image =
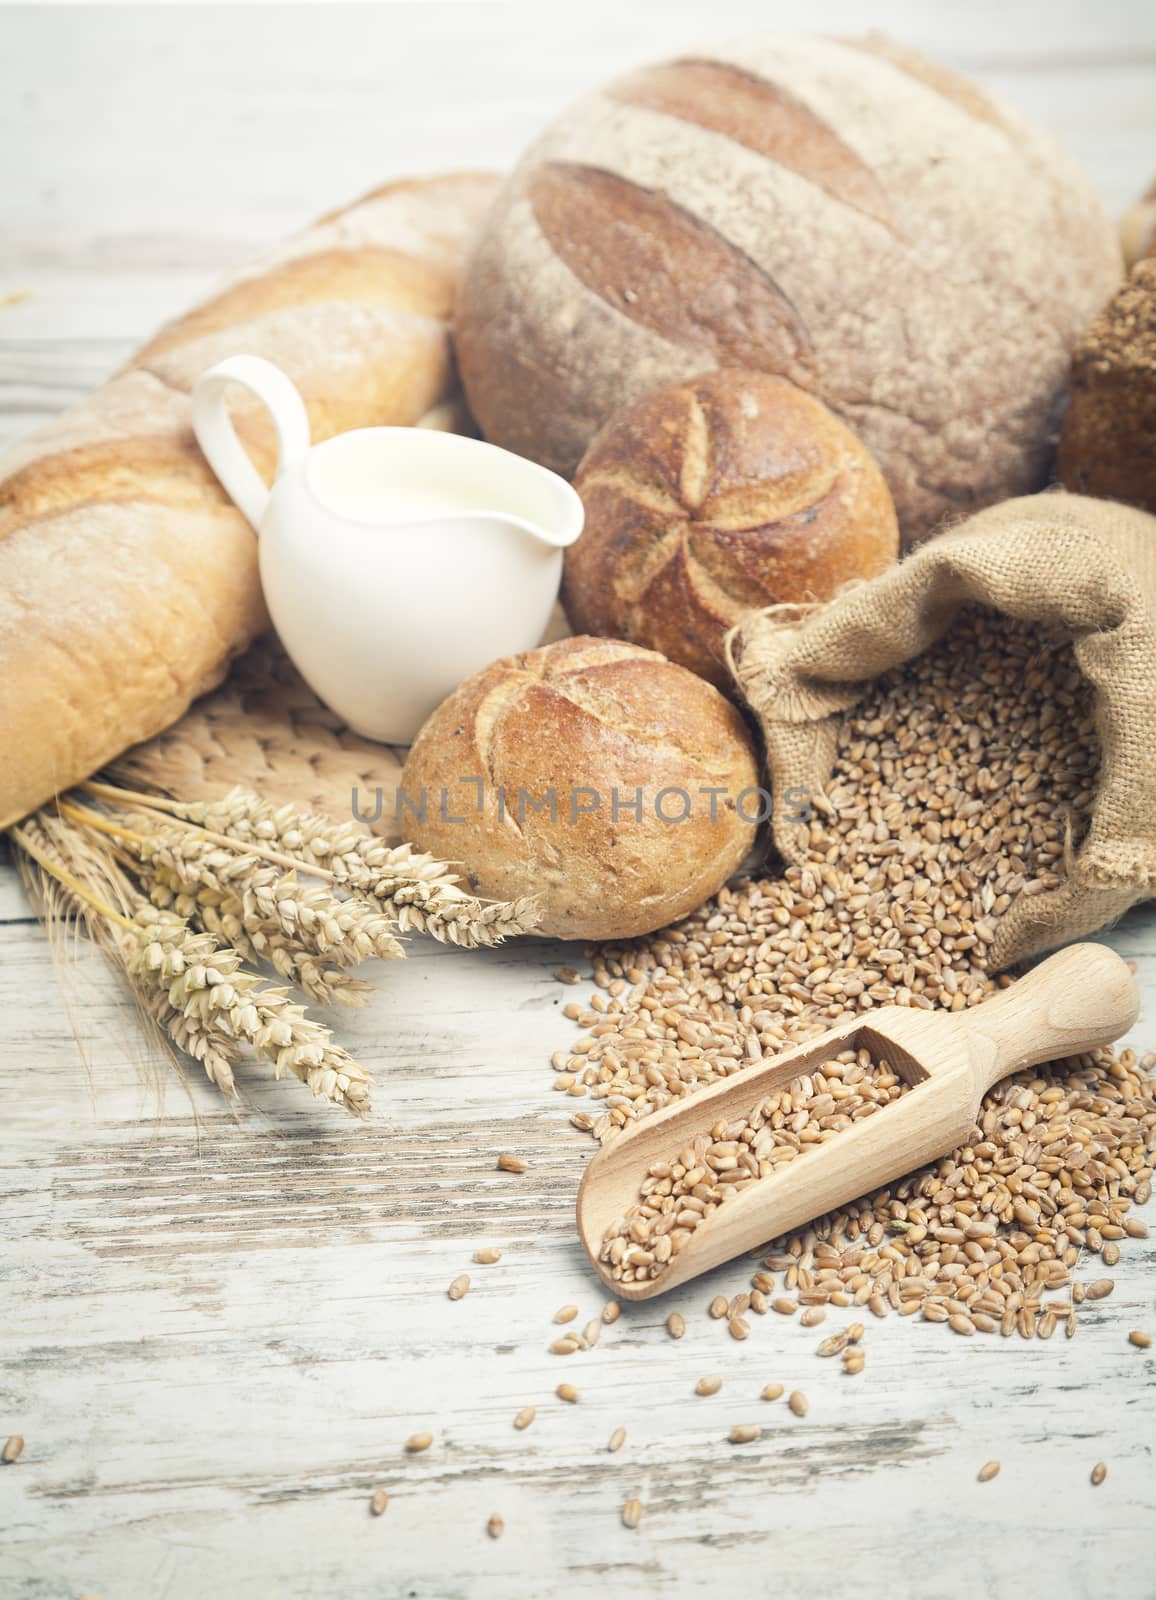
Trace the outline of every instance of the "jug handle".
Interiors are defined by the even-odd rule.
[[[229,383],[240,384],[265,406],[274,424],[278,447],[275,478],[304,456],[310,447],[309,419],[302,398],[290,378],[271,362],[253,355],[239,355],[220,362],[197,378],[192,394],[192,427],[200,448],[218,479],[255,531],[259,531],[270,493],[238,438],[224,397]]]

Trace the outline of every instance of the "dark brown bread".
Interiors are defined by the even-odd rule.
[[[1043,485],[1052,469],[1071,349],[1120,277],[1119,243],[1090,185],[1043,134],[1001,108],[964,79],[882,39],[849,41],[783,34],[740,41],[633,73],[565,113],[528,151],[488,218],[461,287],[455,332],[465,388],[486,437],[570,474],[613,411],[657,388],[729,364],[787,377],[822,400],[858,435],[884,471],[906,544],[923,538],[939,520]]]
[[[614,640],[574,637],[496,663],[462,685],[427,721],[411,750],[401,783],[409,804],[425,815],[407,818],[410,838],[442,859],[466,860],[475,892],[494,899],[541,895],[544,933],[566,939],[629,938],[678,919],[717,891],[750,851],[761,806],[754,748],[743,718],[713,687],[657,654]]]
[[[1060,443],[1058,476],[1065,487],[1076,492],[1127,502],[1156,513],[1156,257],[1140,261],[1078,346],[1073,359],[1069,403]]]
[[[726,632],[748,608],[828,600],[847,580],[877,576],[897,558],[899,537],[894,508],[881,474],[860,442],[825,406],[784,379],[739,369],[726,369],[664,388],[616,413],[586,454],[574,483],[587,509],[584,533],[566,554],[563,602],[571,623],[579,632],[620,637],[662,652],[729,693],[734,690],[722,647]]]

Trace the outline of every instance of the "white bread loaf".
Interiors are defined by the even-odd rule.
[[[907,543],[924,536],[938,519],[1042,486],[1051,466],[1071,349],[1120,278],[1116,235],[1089,183],[1048,137],[959,77],[888,41],[773,35],[738,41],[634,73],[584,100],[556,121],[527,152],[492,211],[463,280],[457,323],[458,354],[468,399],[485,437],[569,473],[612,412],[658,387],[725,366],[744,366],[788,378],[827,404],[859,437],[884,471]]]
[[[301,389],[315,440],[355,427],[414,423],[455,392],[449,320],[461,262],[497,184],[486,174],[463,174],[391,184],[319,222],[153,339],[122,372],[74,410],[49,423],[0,457],[0,826],[5,826],[180,716],[193,698],[219,682],[230,659],[268,625],[260,593],[255,536],[216,482],[191,434],[189,391],[202,370],[228,354],[253,353],[277,362]],[[256,404],[240,398],[233,414],[245,443],[268,474],[273,458],[272,428]]]

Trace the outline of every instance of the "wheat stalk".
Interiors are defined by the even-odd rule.
[[[86,791],[121,804],[151,806],[203,830],[202,839],[289,868],[297,868],[354,891],[403,932],[416,931],[462,947],[490,946],[532,930],[540,920],[540,908],[531,896],[508,902],[488,902],[466,892],[449,865],[407,844],[389,846],[355,826],[284,805],[278,807],[239,787],[219,801],[184,803],[122,790],[100,783],[85,785]]]
[[[257,1057],[272,1062],[278,1078],[289,1072],[306,1083],[314,1094],[331,1100],[360,1116],[369,1109],[370,1079],[364,1069],[333,1041],[329,1030],[313,1019],[280,988],[266,984],[258,974],[246,970],[238,951],[220,943],[211,933],[194,929],[172,909],[151,904],[109,850],[100,851],[85,831],[44,810],[10,831],[23,878],[52,918],[79,920],[125,973],[142,1008],[169,1040],[201,1063],[208,1077],[230,1098],[236,1090],[232,1067],[249,1046]]]
[[[66,802],[61,807],[66,817],[115,836],[149,879],[174,892],[182,902],[182,912],[212,931],[215,923],[236,947],[266,959],[310,956],[324,958],[331,970],[355,965],[367,959],[399,960],[404,952],[393,932],[394,922],[373,905],[354,896],[341,898],[325,885],[303,886],[295,870],[282,872],[266,863],[260,854],[224,847],[202,829],[160,820],[155,815],[129,812],[118,825],[80,806]],[[317,962],[295,962],[297,970],[322,970]],[[324,986],[332,991],[342,986],[331,982]]]
[[[160,1016],[170,1036],[200,1060],[200,1041],[230,1040],[240,1048],[247,1043],[259,1058],[271,1061],[278,1078],[290,1073],[306,1083],[316,1097],[326,1098],[361,1116],[369,1107],[370,1078],[363,1068],[332,1040],[331,1031],[308,1016],[303,1007],[289,999],[285,991],[266,984],[255,974],[245,970],[236,951],[217,945],[210,934],[194,932],[186,923],[144,903],[136,913],[136,944],[125,949],[126,966],[135,977],[155,977]]]
[[[535,901],[487,902],[468,893],[448,865],[407,845],[389,847],[356,828],[235,790],[224,801],[187,804],[94,781],[79,788],[105,804],[100,812],[69,794],[11,831],[25,879],[41,900],[50,926],[74,922],[98,941],[130,981],[140,1005],[164,1037],[201,1063],[207,1075],[228,1096],[235,1094],[233,1067],[247,1050],[305,1081],[314,1092],[360,1115],[369,1107],[369,1076],[281,986],[271,985],[252,969],[263,961],[311,1000],[352,1007],[370,1000],[373,986],[349,975],[348,969],[370,958],[393,960],[404,955],[397,934],[415,930],[461,946],[492,945],[535,926],[540,917]]]
[[[215,889],[203,886],[195,891],[184,887],[176,877],[158,868],[148,883],[149,900],[158,908],[170,910],[238,951],[249,963],[268,962],[284,978],[299,987],[308,998],[320,1004],[359,1007],[368,1004],[375,992],[373,985],[349,975],[347,971],[296,945],[291,937],[269,923],[246,924],[243,895],[235,890]]]

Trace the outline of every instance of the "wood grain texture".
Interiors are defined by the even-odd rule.
[[[380,1113],[364,1129],[310,1102],[300,1085],[246,1075],[247,1111],[234,1121],[208,1084],[148,1071],[128,998],[91,952],[66,981],[71,1026],[46,945],[8,869],[0,866],[0,1215],[0,1435],[24,1433],[25,1454],[0,1470],[0,1569],[5,1597],[103,1596],[471,1600],[677,1596],[726,1581],[754,1594],[954,1599],[1039,1594],[1148,1600],[1156,1493],[1152,1356],[1127,1345],[1128,1328],[1156,1329],[1156,1256],[1147,1242],[1128,1245],[1112,1298],[1090,1304],[1074,1342],[992,1344],[893,1319],[868,1327],[865,1373],[849,1379],[812,1355],[820,1332],[768,1317],[739,1345],[704,1314],[709,1296],[745,1286],[736,1268],[624,1313],[592,1353],[549,1356],[553,1310],[570,1300],[590,1317],[604,1300],[573,1234],[573,1196],[591,1144],[566,1126],[576,1102],[551,1092],[547,1054],[572,1036],[559,1010],[575,994],[550,976],[574,951],[544,943],[470,954],[414,945],[411,961],[380,970],[378,1001],[341,1022],[343,1040],[378,1073]],[[667,5],[660,14],[595,3],[565,13],[502,5],[70,12],[7,11],[0,63],[0,179],[5,197],[0,292],[31,291],[0,310],[0,440],[67,405],[114,369],[151,328],[202,294],[253,249],[396,171],[504,164],[560,104],[608,76],[716,35],[793,24],[786,4]],[[934,7],[880,0],[870,18],[1056,129],[1119,210],[1150,181],[1156,130],[1156,16],[1143,4]],[[1156,1044],[1156,914],[1139,911],[1111,936],[1138,965],[1146,1005],[1135,1041]],[[771,1379],[809,1394],[805,1421],[756,1397]],[[861,6],[824,7],[829,32],[861,29]],[[496,1151],[514,1148],[532,1162],[522,1178],[496,1172]],[[760,1443],[735,1450],[726,1431],[748,1420],[765,1425]],[[437,1436],[430,1452],[406,1458],[402,1440],[424,1426]],[[621,1527],[620,1506],[636,1493],[647,1508],[638,1531]],[[727,1379],[716,1398],[691,1392],[707,1371]],[[992,1456],[1004,1463],[999,1479],[979,1486],[974,1474]],[[671,1308],[689,1324],[679,1343],[661,1329]],[[461,1270],[474,1286],[454,1305],[444,1291]],[[497,1266],[471,1264],[482,1243],[503,1247]],[[577,1406],[552,1398],[561,1377],[578,1385]],[[367,1504],[378,1483],[392,1498],[379,1520]],[[526,1403],[539,1415],[524,1434],[511,1421]],[[484,1534],[493,1510],[507,1521],[500,1542]],[[604,1445],[618,1423],[628,1440],[615,1456]],[[1094,1490],[1087,1475],[1102,1457],[1110,1475]]]

